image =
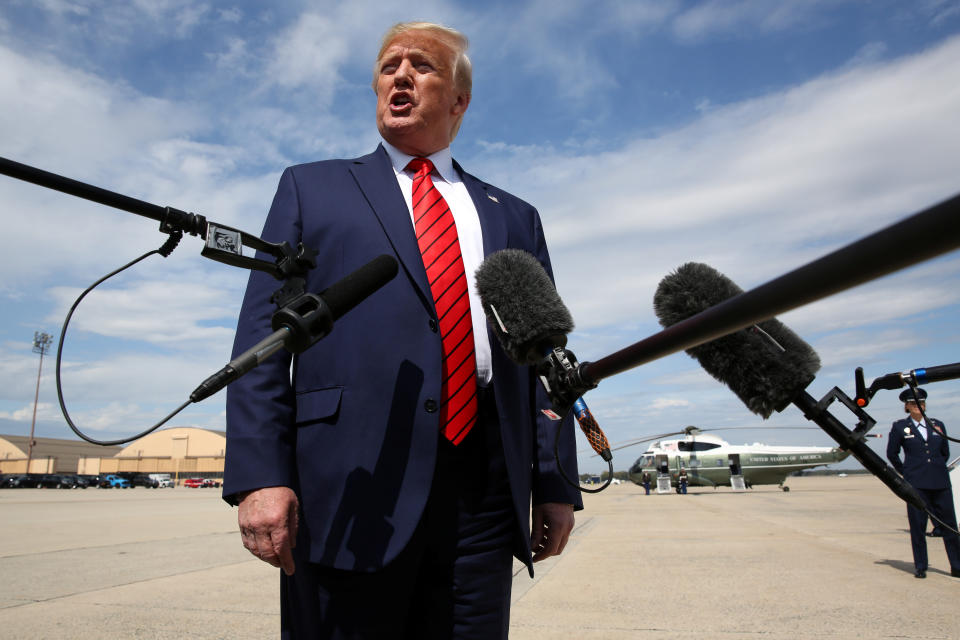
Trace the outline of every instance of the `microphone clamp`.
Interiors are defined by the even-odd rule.
[[[960,378],[960,363],[951,363],[953,364],[942,365],[886,374],[873,380],[869,387],[866,386],[862,367],[857,367],[855,371],[856,403],[858,407],[866,407],[879,390],[895,390],[905,386],[916,387],[923,384]]]
[[[553,419],[560,419],[569,413],[578,399],[589,390],[597,387],[597,383],[589,379],[584,372],[584,366],[578,362],[572,351],[561,347],[554,347],[536,367],[536,372],[552,404],[551,410],[555,416],[547,415]]]
[[[303,293],[274,312],[272,319],[272,327],[276,332],[285,327],[290,333],[284,346],[290,353],[299,354],[330,333],[334,325],[334,316],[329,306],[319,295],[310,293]]]

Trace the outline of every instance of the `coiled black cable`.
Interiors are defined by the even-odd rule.
[[[67,410],[63,395],[61,379],[61,362],[63,345],[68,327],[72,316],[82,300],[95,288],[108,279],[118,274],[154,254],[167,258],[177,246],[183,235],[181,231],[177,230],[170,233],[168,238],[160,248],[150,251],[99,279],[82,292],[71,307],[65,319],[59,338],[56,360],[56,387],[60,406],[65,420],[72,431],[82,439],[90,443],[103,446],[113,446],[126,444],[149,434],[167,422],[191,403],[190,399],[168,415],[159,422],[139,434],[130,437],[114,440],[98,440],[86,435],[74,424]]]

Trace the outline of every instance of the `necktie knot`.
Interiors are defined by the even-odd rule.
[[[433,163],[429,159],[418,157],[411,160],[406,167],[409,170],[413,171],[415,174],[415,178],[421,178],[424,176],[428,175],[433,171],[434,167]]]

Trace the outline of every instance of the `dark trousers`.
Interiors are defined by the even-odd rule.
[[[294,576],[281,575],[281,638],[390,639],[474,638],[484,640],[508,637],[513,548],[518,531],[509,488],[498,424],[491,394],[483,392],[480,404],[480,420],[458,447],[441,437],[433,485],[422,520],[408,545],[394,561],[379,571],[370,573],[335,570],[298,559]],[[298,543],[297,550],[307,547]]]
[[[926,571],[928,567],[926,532],[928,517],[927,513],[907,504],[907,510],[915,568],[919,571]],[[917,489],[933,514],[951,528],[956,529],[956,519],[953,501],[952,489],[948,487],[944,489]],[[960,570],[960,542],[956,533],[941,527],[943,534],[943,540],[951,569]]]

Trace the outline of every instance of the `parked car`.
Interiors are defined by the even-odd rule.
[[[198,488],[203,487],[204,480],[201,478],[188,478],[183,481],[183,487]]]
[[[63,476],[59,474],[41,474],[30,476],[27,486],[34,486],[37,488],[73,488],[74,484],[73,480],[68,476]]]
[[[87,486],[94,487],[98,487],[101,479],[99,475],[84,474],[86,475],[78,475],[78,477],[86,482]]]
[[[65,474],[61,477],[70,482],[72,488],[80,488],[85,489],[91,484],[87,478],[78,475],[72,474]]]
[[[213,478],[208,478],[203,480],[202,488],[217,488],[221,486],[221,481],[217,479]]]
[[[113,474],[110,474],[102,477],[99,486],[101,488],[130,488],[130,484],[127,479]]]
[[[160,485],[155,479],[146,474],[140,473],[120,473],[119,476],[127,479],[131,487],[143,486],[149,488],[156,488]]]
[[[4,478],[0,486],[4,488],[24,488],[28,486],[29,476],[22,474],[10,475]]]

